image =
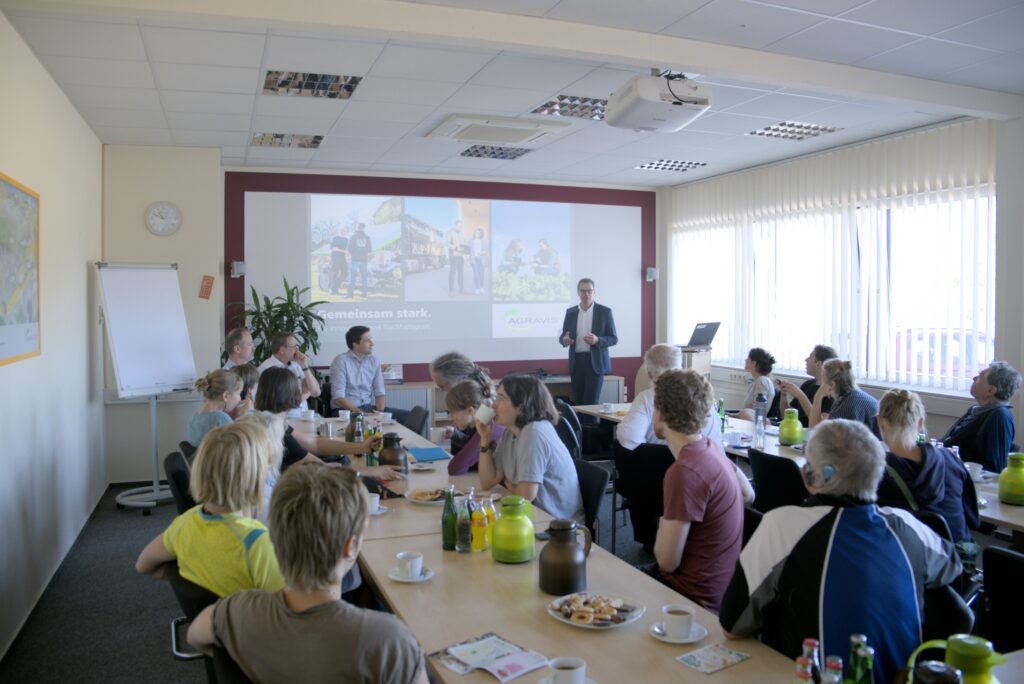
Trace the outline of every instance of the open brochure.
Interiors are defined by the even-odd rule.
[[[531,650],[523,648],[505,640],[493,633],[485,634],[430,654],[430,657],[435,659],[449,669],[460,674],[467,674],[475,669],[482,669],[488,672],[504,683],[548,664],[547,658],[541,654]]]

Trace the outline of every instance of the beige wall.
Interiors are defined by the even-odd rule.
[[[218,366],[223,329],[223,177],[218,149],[126,146],[105,146],[103,162],[103,260],[114,262],[178,263],[179,280],[197,373],[201,374]],[[152,477],[149,412],[146,403],[125,403],[110,400],[106,409],[107,456],[107,476],[110,482],[147,480]],[[158,453],[162,456],[177,449],[178,442],[184,438],[187,421],[200,403],[194,397],[190,400],[161,402],[158,411]],[[147,231],[142,217],[147,206],[158,199],[172,201],[183,211],[182,227],[172,236],[158,237]],[[198,297],[202,276],[212,275],[216,279],[210,299]],[[106,387],[114,387],[108,366]]]
[[[91,513],[107,484],[103,452],[101,355],[91,265],[101,254],[101,144],[5,18],[0,14],[0,77],[18,87],[7,89],[0,107],[0,170],[40,195],[40,241],[41,355],[0,367],[0,562],[0,656],[6,650]]]

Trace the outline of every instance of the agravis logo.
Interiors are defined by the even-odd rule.
[[[558,317],[553,316],[542,316],[525,314],[519,309],[510,309],[503,313],[504,322],[509,331],[523,332],[539,328],[551,327],[559,325]]]

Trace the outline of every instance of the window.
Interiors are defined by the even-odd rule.
[[[669,278],[669,340],[685,342],[696,321],[723,321],[713,347],[715,362],[741,366],[750,347],[762,346],[774,354],[779,370],[803,371],[805,357],[815,344],[827,343],[852,362],[862,380],[957,392],[968,390],[972,376],[994,358],[995,185],[987,156],[991,132],[986,122],[967,122],[678,188],[672,197]],[[939,158],[934,149],[946,150]]]

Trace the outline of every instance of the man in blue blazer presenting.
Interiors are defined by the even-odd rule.
[[[594,302],[595,282],[587,277],[579,281],[577,288],[580,304],[569,308],[566,313],[559,340],[563,347],[569,347],[568,355],[572,388],[575,404],[598,404],[604,375],[612,371],[608,348],[618,343],[617,335],[611,309]]]

